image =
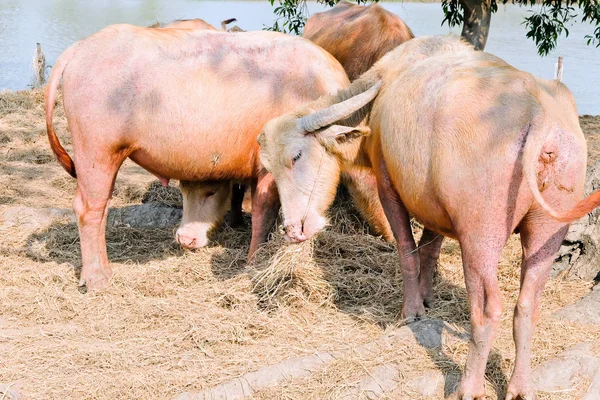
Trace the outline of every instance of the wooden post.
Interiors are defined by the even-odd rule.
[[[41,48],[40,43],[36,43],[36,50],[35,50],[32,62],[33,76],[33,87],[38,88],[42,86],[46,83],[46,63],[45,56]]]
[[[562,81],[563,71],[563,58],[564,57],[560,56],[558,57],[558,61],[555,67],[555,79],[559,81],[560,82]]]

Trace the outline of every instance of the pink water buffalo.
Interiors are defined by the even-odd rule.
[[[80,282],[92,290],[104,287],[111,275],[104,238],[108,207],[116,175],[123,160],[129,158],[159,178],[182,180],[185,209],[198,218],[194,221],[184,221],[182,227],[206,230],[222,219],[232,180],[250,182],[252,187],[252,238],[249,255],[265,240],[279,210],[277,190],[273,180],[260,163],[256,138],[265,122],[321,95],[334,92],[350,84],[340,64],[324,50],[304,39],[271,32],[228,33],[194,29],[167,29],[145,28],[128,25],[113,25],[75,44],[65,51],[55,63],[46,92],[46,118],[48,137],[52,148],[61,165],[78,180],[74,203],[80,234],[83,265]],[[72,136],[74,159],[69,156],[58,140],[52,124],[52,114],[57,90],[61,77],[65,111]],[[187,190],[188,182],[204,182],[201,193],[195,192],[195,198]],[[186,236],[186,232],[177,231],[180,241],[197,240]]]
[[[561,82],[541,80],[515,68],[491,54],[474,51],[472,46],[453,36],[415,38],[391,51],[349,87],[332,96],[327,96],[267,123],[259,138],[262,163],[273,175],[277,183],[283,210],[286,235],[293,242],[307,239],[324,225],[324,211],[332,200],[335,183],[344,164],[365,164],[374,167],[381,201],[396,238],[403,278],[404,298],[402,314],[405,318],[423,315],[427,293],[432,289],[428,271],[421,268],[409,221],[409,213],[436,234],[457,238],[461,247],[466,285],[469,298],[472,331],[466,368],[457,392],[462,399],[481,399],[485,397],[484,378],[486,362],[503,312],[496,269],[502,250],[510,234],[519,230],[522,243],[521,289],[514,312],[515,368],[508,387],[507,399],[535,397],[530,366],[532,336],[539,313],[540,299],[553,260],[572,221],[585,215],[600,204],[600,191],[581,201],[586,169],[586,143],[580,128],[575,102],[569,90]],[[368,127],[358,123],[368,116]]]

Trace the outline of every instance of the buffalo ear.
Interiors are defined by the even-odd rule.
[[[354,127],[339,125],[331,125],[317,134],[323,138],[326,138],[330,140],[334,140],[338,143],[343,143],[349,141],[369,135],[371,131],[369,127],[365,126],[360,126]]]
[[[371,131],[369,127],[363,126],[354,127],[338,125],[332,125],[315,133],[319,141],[326,149],[328,151],[335,154],[340,154],[343,152],[342,146],[345,144],[350,143],[365,136],[369,135]]]

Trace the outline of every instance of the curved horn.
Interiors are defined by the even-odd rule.
[[[334,104],[326,108],[301,117],[298,121],[299,126],[306,132],[313,132],[321,128],[332,124],[335,122],[348,117],[374,99],[380,90],[382,82],[378,81],[365,91],[339,103]]]

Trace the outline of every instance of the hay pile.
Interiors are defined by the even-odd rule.
[[[368,229],[351,208],[341,205],[331,211],[331,227],[307,244],[287,246],[277,234],[261,248],[253,264],[245,263],[251,229],[234,229],[225,224],[213,234],[210,246],[195,252],[184,252],[173,243],[174,229],[137,229],[120,226],[107,229],[107,245],[115,276],[108,291],[98,294],[81,294],[77,287],[80,263],[78,230],[73,222],[63,219],[38,232],[21,232],[24,239],[16,242],[10,233],[0,237],[0,377],[0,383],[31,398],[93,399],[172,398],[185,391],[198,391],[292,357],[351,349],[373,341],[400,325],[402,282],[395,246],[367,234]],[[335,398],[383,364],[399,365],[399,385],[389,396],[396,399],[419,398],[410,385],[423,375],[443,371],[448,388],[459,378],[468,350],[463,338],[469,329],[468,310],[459,249],[456,241],[445,241],[434,286],[435,300],[426,317],[446,320],[453,330],[444,332],[442,349],[429,350],[411,343],[393,347],[375,356],[347,356],[336,360],[308,378],[292,380],[279,387],[258,392],[255,398]],[[0,203],[0,216],[9,207],[17,205],[70,208],[75,183],[54,160],[39,164],[49,152],[45,134],[40,92],[0,93]],[[591,325],[557,322],[551,314],[588,292],[591,282],[551,280],[544,294],[540,323],[534,339],[533,364],[537,366],[577,342],[600,339],[600,328]],[[488,367],[486,390],[490,397],[503,396],[515,360],[512,339],[512,309],[518,296],[520,252],[518,236],[512,236],[499,265],[499,278],[505,312]],[[175,206],[179,200],[176,189],[158,194],[155,178],[128,162],[119,173],[113,207],[158,200]],[[70,143],[60,102],[54,118],[62,143]],[[579,392],[540,394],[543,399],[576,398]],[[440,398],[444,391],[442,387],[435,397]]]
[[[140,199],[142,203],[156,203],[171,207],[179,208],[183,208],[183,201],[181,191],[175,186],[174,182],[169,182],[169,186],[165,187],[158,181],[153,181]]]
[[[338,307],[382,318],[389,313],[389,309],[399,305],[399,299],[394,299],[394,284],[398,283],[393,262],[395,250],[392,246],[376,238],[364,235],[359,242],[356,236],[349,236],[329,230],[310,241],[289,246],[281,239],[269,241],[258,253],[250,271],[253,282],[253,288],[262,303],[272,306],[276,305],[292,306],[297,303],[308,302],[321,306]],[[373,304],[368,299],[377,298],[384,301]]]

